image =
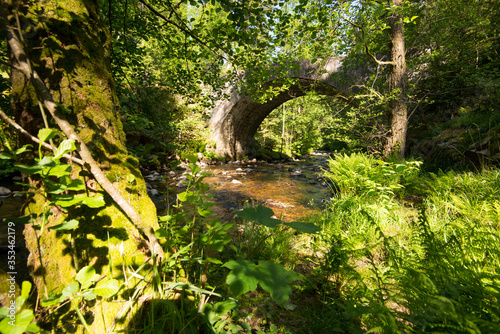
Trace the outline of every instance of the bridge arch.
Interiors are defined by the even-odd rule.
[[[294,98],[303,96],[309,91],[314,90],[324,95],[337,96],[348,96],[352,87],[346,84],[346,78],[353,75],[346,75],[347,71],[342,66],[343,57],[334,57],[317,64],[313,64],[307,60],[297,62],[298,70],[292,71],[286,76],[298,79],[297,83],[270,100],[263,104],[256,101],[249,95],[241,95],[231,87],[226,88],[229,95],[227,100],[219,101],[211,112],[209,124],[211,131],[211,140],[216,143],[215,153],[220,156],[228,157],[233,159],[248,155],[255,143],[254,136],[263,120],[275,109],[284,103]],[[263,85],[264,89],[279,85],[279,80],[271,80]]]

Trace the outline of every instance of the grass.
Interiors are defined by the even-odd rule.
[[[369,331],[374,333],[429,332],[452,333],[498,333],[500,321],[500,172],[494,169],[478,173],[455,173],[421,174],[413,161],[409,166],[404,162],[381,162],[367,156],[347,155],[330,162],[330,171],[325,174],[340,189],[321,216],[311,217],[310,221],[322,227],[322,232],[301,249],[296,235],[288,235],[296,241],[280,240],[280,244],[296,244],[288,250],[305,254],[294,267],[305,276],[305,282],[297,286],[291,301],[299,307],[285,315],[277,312],[271,321],[281,324],[294,320],[294,326],[287,328],[294,333],[363,333]],[[262,248],[263,255],[279,260],[287,258],[279,254],[281,247]]]

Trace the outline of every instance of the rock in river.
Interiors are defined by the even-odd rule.
[[[3,187],[0,187],[0,198],[5,198],[10,196],[11,194],[11,190],[7,188]]]

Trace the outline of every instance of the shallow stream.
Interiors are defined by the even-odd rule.
[[[303,158],[272,163],[251,161],[247,162],[238,161],[217,165],[211,165],[201,164],[202,170],[213,174],[205,177],[204,182],[210,185],[211,191],[214,195],[213,200],[216,204],[215,212],[224,219],[228,219],[233,215],[235,210],[243,208],[245,202],[264,205],[272,209],[277,217],[285,221],[299,221],[306,216],[319,213],[331,195],[330,189],[326,181],[322,178],[322,170],[326,168],[329,155],[323,152],[317,152]],[[165,189],[165,184],[174,189],[169,199],[170,203],[175,200],[175,193],[182,191],[181,182],[185,177],[186,171],[178,171],[174,174],[171,170],[166,181],[148,181],[150,194],[157,205],[160,213],[166,209],[165,197],[157,193]],[[146,180],[153,180],[159,177],[157,173],[152,173],[145,176]]]

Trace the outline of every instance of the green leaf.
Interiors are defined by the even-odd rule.
[[[88,288],[99,276],[96,273],[94,267],[90,266],[86,266],[81,269],[80,269],[75,278],[81,285],[81,288],[84,289]]]
[[[55,182],[52,181],[48,179],[44,180],[46,188],[47,193],[54,194],[59,194],[64,192],[67,188],[65,185]]]
[[[309,233],[313,234],[317,233],[322,230],[321,229],[321,228],[311,223],[296,222],[293,222],[289,223],[282,223],[285,225],[289,226],[294,229],[304,233]]]
[[[222,297],[221,295],[212,291],[196,287],[196,286],[185,283],[180,282],[176,283],[172,283],[164,282],[165,288],[170,290],[175,289],[181,288],[181,289],[193,291],[209,295],[217,296],[218,297]]]
[[[73,219],[73,220],[68,221],[64,221],[64,222],[51,227],[49,227],[49,229],[59,231],[69,231],[75,229],[77,226],[78,228],[79,223],[78,221]]]
[[[44,307],[52,306],[53,305],[58,304],[65,299],[62,294],[51,294],[48,299],[42,299],[41,302],[41,306]]]
[[[286,270],[282,265],[264,261],[259,261],[258,271],[259,285],[266,291],[270,293],[272,298],[279,306],[284,307],[292,293],[292,289],[288,284],[294,281],[302,279],[299,275],[292,271]]]
[[[29,281],[23,281],[22,284],[21,293],[21,297],[23,300],[27,300],[28,297],[31,290],[32,285],[31,284]],[[21,305],[23,304],[19,305],[17,306],[19,307],[23,306]]]
[[[185,157],[190,163],[195,164],[198,160],[197,156],[190,154],[186,155]]]
[[[45,142],[53,138],[57,135],[57,130],[48,128],[42,128],[44,129],[40,129],[37,136],[38,138],[41,142]]]
[[[135,183],[136,179],[136,177],[132,174],[128,174],[126,178],[128,183],[133,184]]]
[[[15,159],[15,155],[7,151],[0,151],[0,159],[10,160],[11,159]]]
[[[59,164],[59,165],[48,167],[43,168],[43,173],[47,176],[61,177],[63,176],[70,175],[71,173],[71,166],[66,164]]]
[[[99,296],[107,298],[112,296],[118,292],[120,288],[120,285],[118,280],[114,279],[109,279],[111,280],[102,281],[98,283],[94,289],[95,294]]]
[[[259,282],[258,278],[256,276],[255,278],[256,266],[253,262],[245,260],[233,260],[225,263],[223,266],[224,267],[231,269],[231,270],[226,279],[226,282],[229,286],[234,296],[238,296],[244,293],[255,290]]]
[[[52,157],[44,156],[41,160],[37,161],[37,165],[42,166],[47,166],[52,167],[57,165],[53,158]]]
[[[63,155],[65,154],[73,151],[76,150],[75,141],[71,139],[66,139],[62,141],[58,147],[54,157],[54,159],[59,159]]]
[[[32,214],[28,215],[19,217],[5,218],[3,220],[5,223],[10,222],[22,224],[27,224],[34,223],[37,217],[37,215],[35,214]]]
[[[75,195],[62,195],[58,196],[57,200],[53,203],[62,207],[69,207],[75,205],[86,205],[91,208],[98,208],[106,205],[105,204],[104,197],[100,195],[96,196],[90,197],[84,194],[79,194]]]
[[[186,202],[188,200],[189,196],[192,196],[193,194],[193,193],[189,191],[185,191],[185,192],[180,193],[177,195],[178,199],[182,202]]]
[[[38,333],[40,331],[40,327],[35,323],[33,322],[31,323],[27,326],[27,327],[25,331],[31,333]]]
[[[171,221],[173,218],[173,216],[171,215],[166,215],[164,216],[160,216],[158,217],[160,221],[165,222]]]
[[[395,165],[397,166],[395,170],[398,173],[402,173],[406,168],[406,166],[404,165]]]
[[[212,213],[213,211],[210,209],[206,209],[198,208],[198,214],[202,217],[209,217]]]
[[[228,261],[223,266],[232,270],[227,277],[226,282],[235,296],[251,291],[255,290],[258,284],[266,291],[270,293],[272,298],[279,306],[284,307],[288,301],[292,291],[289,285],[293,281],[302,279],[299,275],[291,271],[286,270],[282,265],[264,261],[259,261],[259,265],[255,265],[253,262],[245,260]]]
[[[20,148],[15,151],[15,155],[18,155],[27,151],[31,151],[32,144],[31,146],[31,144],[27,144]]]
[[[20,171],[22,173],[29,175],[31,175],[39,173],[43,170],[44,166],[36,165],[31,166],[21,165],[15,165],[16,169]]]
[[[91,197],[84,195],[82,197],[82,204],[83,204],[91,208],[97,208],[105,206],[105,204],[104,197],[100,195]],[[81,195],[77,195],[75,196],[79,196]]]
[[[225,300],[227,301],[218,302],[214,304],[213,309],[214,312],[220,315],[224,315],[226,314],[231,310],[235,308],[238,304],[235,300]]]
[[[74,179],[74,180],[69,176],[64,176],[59,179],[59,183],[65,185],[67,190],[79,191],[84,190],[85,190],[85,183],[80,179]]]
[[[70,283],[69,285],[65,287],[62,291],[62,296],[69,298],[70,297],[76,292],[79,290],[79,286],[78,283]]]
[[[271,218],[275,213],[269,208],[260,205],[256,208],[246,208],[241,211],[237,211],[237,215],[241,218],[249,221],[253,221],[271,228],[275,228],[281,221],[277,219]]]
[[[33,328],[38,328],[36,327],[30,327],[34,318],[33,310],[26,309],[21,311],[15,315],[14,326],[8,323],[12,320],[8,317],[4,318],[0,323],[0,329],[3,334],[22,334],[26,331],[28,327]]]
[[[81,295],[83,299],[90,301],[96,299],[97,296],[94,290],[95,289],[89,289],[91,290],[84,291]]]
[[[214,258],[207,258],[201,261],[202,264],[209,263],[218,264],[222,265],[222,261],[218,259]]]
[[[163,238],[167,238],[171,235],[163,228],[160,228],[155,231],[155,236],[160,239]]]
[[[189,166],[191,170],[192,175],[196,175],[201,172],[201,167],[197,166],[199,165],[193,164]]]

